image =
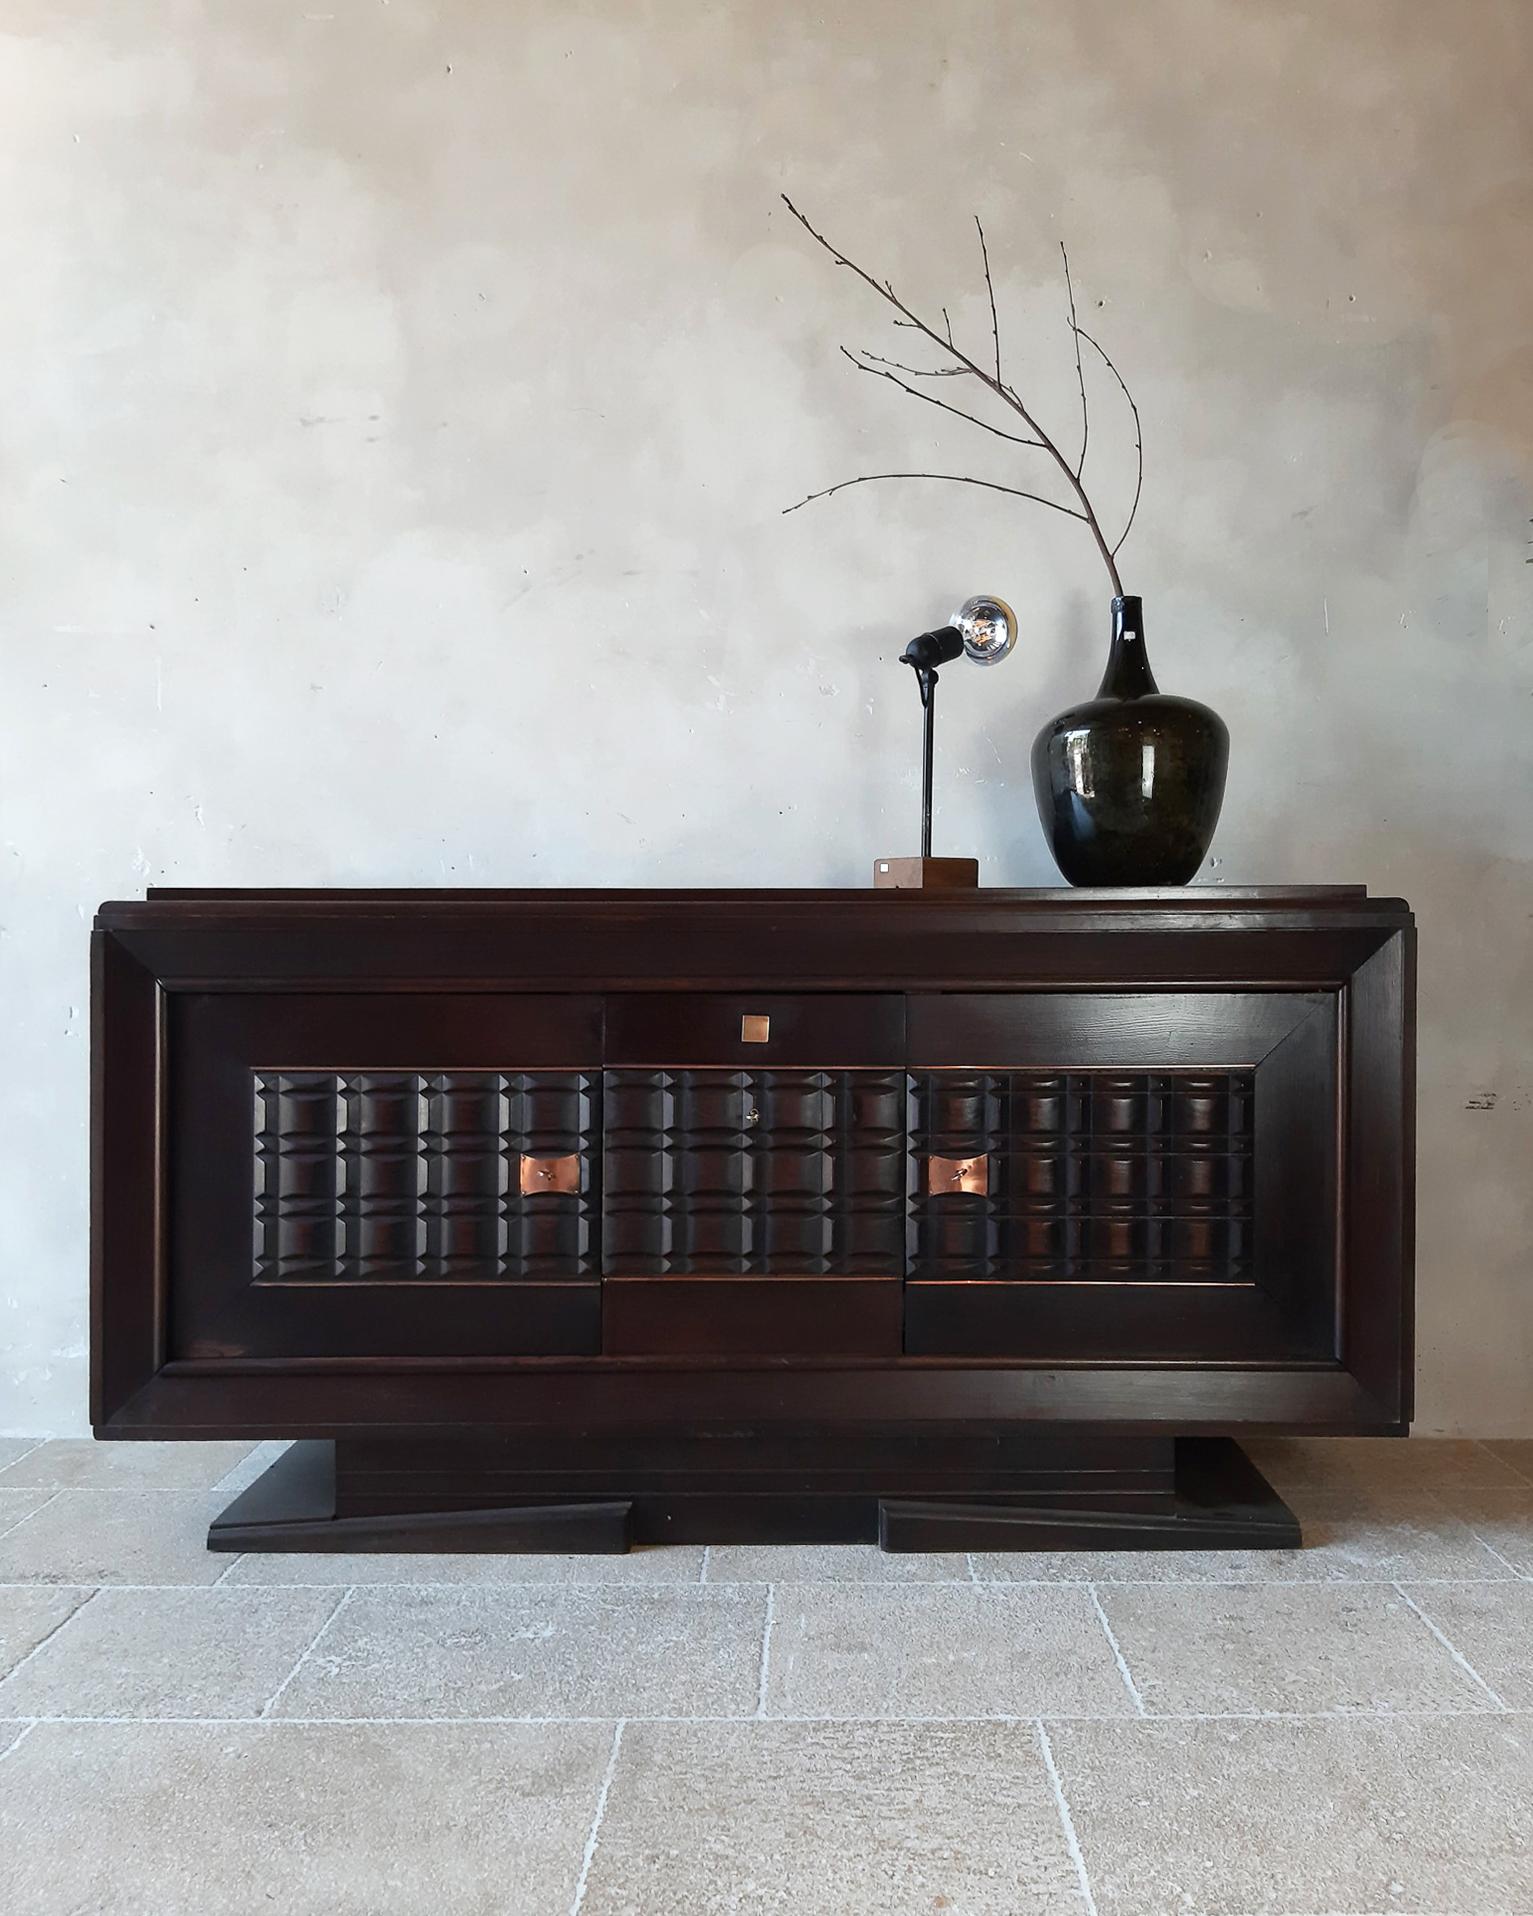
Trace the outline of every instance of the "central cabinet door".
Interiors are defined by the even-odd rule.
[[[906,1078],[902,1059],[903,1007],[899,998],[856,994],[791,997],[657,994],[609,1001],[604,1106],[603,1201],[604,1349],[613,1354],[899,1355],[906,1189]]]

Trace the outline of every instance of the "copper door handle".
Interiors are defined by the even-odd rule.
[[[580,1158],[578,1154],[542,1158],[524,1152],[520,1157],[520,1192],[525,1195],[578,1193],[580,1186]]]
[[[989,1158],[983,1155],[967,1158],[957,1158],[932,1155],[927,1159],[927,1190],[930,1195],[962,1193],[988,1196],[989,1186]]]

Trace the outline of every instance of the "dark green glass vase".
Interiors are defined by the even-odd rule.
[[[1057,716],[1039,733],[1032,750],[1033,782],[1044,832],[1060,871],[1073,886],[1182,885],[1193,878],[1206,855],[1220,812],[1228,764],[1229,732],[1219,716],[1201,703],[1159,692],[1146,655],[1140,597],[1126,596],[1113,599],[1111,649],[1098,696]]]

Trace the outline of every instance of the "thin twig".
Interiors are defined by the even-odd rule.
[[[968,422],[993,435],[1022,446],[1042,448],[1042,441],[1006,432],[984,420],[931,394],[910,386],[880,365],[869,364],[843,346],[840,351],[857,369],[895,384],[902,391]]]
[[[985,280],[991,313],[994,350],[995,382],[1000,387],[1002,378],[997,309],[986,243],[981,222],[976,213],[975,222],[981,246]]]
[[[1113,361],[1095,338],[1084,330],[1077,328],[1078,335],[1094,348],[1116,380],[1130,407],[1135,426],[1137,471],[1133,502],[1122,532],[1111,550],[1114,558],[1126,540],[1135,518],[1141,497],[1144,469],[1141,425],[1139,411],[1131,393]]]
[[[1089,436],[1089,412],[1080,349],[1080,331],[1067,251],[1061,239],[1060,248],[1063,261],[1070,309],[1070,318],[1082,412],[1082,439],[1080,455],[1075,467],[1078,480],[1083,473]]]
[[[1052,508],[1068,516],[1084,520],[1084,514],[1071,507],[1037,494],[990,481],[968,476],[926,472],[898,472],[864,475],[843,481],[810,495],[783,510],[784,516],[816,500],[828,497],[848,487],[883,480],[924,479],[975,486],[1026,499]]]
[[[866,349],[860,349],[860,357],[914,377],[929,378],[964,377],[969,376],[969,369],[963,366],[948,366],[931,369],[916,368],[871,352]]]
[[[873,275],[846,256],[818,231],[785,193],[781,197],[793,217],[836,264],[848,269],[895,309],[897,316],[893,323],[917,331],[948,354],[1013,409],[1056,462],[1079,502],[1080,512],[1029,493],[1020,494],[1085,520],[1110,576],[1115,594],[1122,596],[1123,587],[1117,565],[1079,475],[1014,389],[978,365],[970,356],[924,321],[895,294],[889,282],[880,283]],[[991,490],[1015,491],[987,481],[964,481],[987,486]],[[882,476],[949,477],[953,475],[911,474]],[[826,496],[840,487],[810,497]]]

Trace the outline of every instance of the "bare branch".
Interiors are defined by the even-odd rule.
[[[882,298],[895,307],[898,316],[892,322],[895,326],[917,331],[953,357],[959,370],[975,376],[1014,410],[1056,460],[1074,488],[1078,490],[1078,479],[1050,437],[1036,421],[1015,391],[987,372],[952,342],[946,339],[907,306],[885,285],[842,253],[815,227],[784,193],[781,198],[794,218],[835,263],[850,270]],[[1089,515],[1089,502],[1082,496],[1081,503]]]
[[[1133,417],[1136,437],[1137,476],[1132,505],[1122,532],[1111,550],[1114,560],[1126,539],[1135,519],[1142,491],[1144,465],[1142,445],[1142,430],[1139,411],[1131,393],[1115,364],[1097,340],[1083,329],[1076,328],[1078,335],[1094,348],[1116,380],[1128,403]]]
[[[842,346],[840,351],[858,370],[889,381],[911,396],[929,403],[994,435],[1015,444],[1042,449],[1043,442],[1036,438],[1025,437],[1007,432],[935,396],[908,385],[880,365],[869,364]]]
[[[997,311],[994,290],[985,238],[980,220],[976,213],[975,222],[981,246],[985,280],[991,313],[994,350],[995,378],[996,386],[1000,386],[1002,378]]]
[[[1082,441],[1080,455],[1075,467],[1078,480],[1083,472],[1089,438],[1089,412],[1080,351],[1080,331],[1067,251],[1061,239],[1060,243],[1069,300],[1071,325],[1082,411]]]
[[[1078,473],[1016,392],[1003,382],[998,369],[994,376],[910,309],[894,292],[890,282],[880,283],[873,275],[847,257],[810,223],[785,193],[781,197],[793,217],[837,264],[848,269],[895,309],[897,316],[893,323],[917,331],[952,357],[959,367],[975,376],[1010,407],[1053,459],[1079,502],[1080,512],[1030,493],[1019,494],[1085,520],[1111,579],[1114,593],[1121,596],[1123,587],[1116,563]],[[1014,491],[985,481],[959,480],[1001,491]],[[871,475],[875,477],[956,477],[951,475]],[[994,327],[997,361],[999,367],[998,327]]]
[[[886,480],[924,479],[975,486],[1026,499],[1052,508],[1068,516],[1083,520],[1085,515],[1073,508],[1035,493],[968,476],[925,472],[893,472],[858,476],[809,495],[783,511],[784,516],[814,501],[828,497],[851,486]]]
[[[951,320],[947,309],[944,305],[941,309],[945,327],[947,341],[951,346],[954,337]]]

